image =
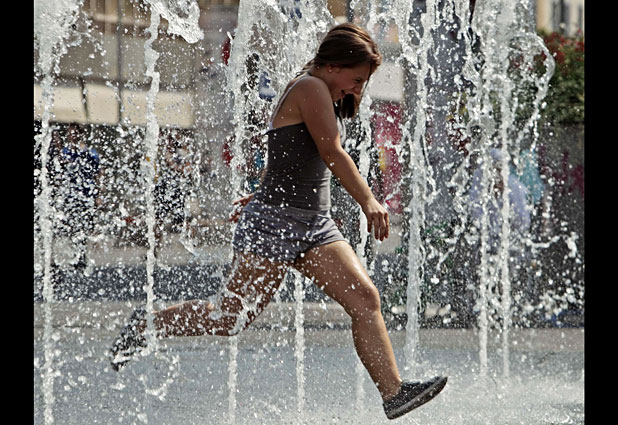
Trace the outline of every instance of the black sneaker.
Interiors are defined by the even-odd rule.
[[[115,340],[110,350],[111,356],[111,364],[114,370],[118,371],[136,354],[146,347],[146,339],[137,328],[145,324],[146,310],[142,308],[137,308],[132,314],[127,325],[122,330],[119,337]]]
[[[447,381],[447,377],[437,376],[425,382],[412,382],[404,381],[398,394],[391,399],[383,403],[383,405],[386,415],[389,419],[395,419],[405,414],[431,400],[443,389]]]

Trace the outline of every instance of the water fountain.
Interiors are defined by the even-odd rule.
[[[472,2],[444,0],[378,2],[351,0],[348,10],[351,18],[369,29],[382,47],[386,63],[369,84],[359,117],[349,124],[346,148],[356,155],[360,172],[374,184],[379,184],[376,158],[391,150],[401,170],[397,186],[385,199],[401,196],[402,210],[390,203],[400,245],[389,251],[366,234],[362,216],[335,187],[334,211],[352,231],[348,236],[361,260],[385,295],[385,313],[395,317],[392,337],[404,376],[427,376],[444,372],[452,378],[440,401],[406,417],[406,423],[523,423],[583,423],[583,328],[556,328],[555,319],[575,306],[583,310],[582,246],[573,227],[548,230],[554,210],[544,207],[540,228],[518,228],[520,211],[512,200],[518,187],[508,184],[526,168],[524,152],[536,153],[542,135],[537,123],[555,64],[532,24],[530,4],[527,0]],[[130,192],[143,220],[141,240],[127,246],[142,267],[102,261],[86,274],[75,273],[60,258],[58,226],[62,219],[54,184],[54,132],[60,127],[52,111],[61,88],[60,63],[67,50],[88,41],[96,54],[106,58],[109,40],[96,38],[77,0],[63,0],[50,7],[49,2],[35,1],[35,67],[41,89],[40,129],[35,137],[35,302],[35,423],[82,423],[86,420],[125,423],[386,423],[373,386],[354,354],[348,334],[323,320],[316,330],[310,324],[311,305],[328,312],[331,306],[301,276],[291,273],[273,303],[280,313],[269,325],[225,340],[217,337],[158,341],[147,331],[150,345],[142,358],[120,375],[108,368],[104,352],[131,308],[144,302],[149,313],[159,303],[208,295],[209,284],[221,282],[230,258],[226,241],[201,244],[190,230],[192,219],[186,205],[179,239],[181,260],[175,263],[158,250],[156,185],[164,157],[159,144],[165,118],[157,107],[166,49],[161,33],[195,47],[204,37],[197,2],[150,0],[141,6],[150,16],[141,58],[145,73],[145,114],[141,130],[118,120],[113,138],[91,137],[112,176],[110,185],[122,188],[107,199],[111,206],[95,232],[104,235],[128,229],[126,213]],[[194,85],[205,92],[191,100],[196,115],[191,182],[185,182],[191,197],[211,200],[205,208],[220,220],[205,224],[210,239],[230,231],[221,223],[233,198],[251,189],[246,165],[254,161],[251,143],[262,130],[275,93],[305,64],[321,36],[335,23],[324,1],[240,1],[236,30],[228,34],[230,47],[226,65],[212,57]],[[397,119],[385,112],[378,85],[400,78],[403,90]],[[561,244],[568,248],[562,273],[532,267]],[[399,138],[388,137],[377,147],[375,136],[386,123],[397,126]],[[122,99],[125,87],[106,82],[116,99]],[[108,255],[113,248],[95,237],[90,240]],[[427,319],[433,303],[446,312]],[[550,286],[525,292],[541,279]],[[212,96],[213,80],[222,83],[216,96]],[[294,321],[285,321],[290,300]],[[205,172],[200,163],[207,158],[213,163]],[[85,87],[81,88],[83,104],[87,104]],[[457,327],[448,325],[467,316]],[[163,240],[174,236],[164,229]],[[129,115],[125,104],[119,114]],[[230,166],[221,165],[226,154]],[[502,191],[492,191],[502,181]]]

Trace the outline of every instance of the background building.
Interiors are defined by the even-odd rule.
[[[141,0],[85,0],[82,5],[78,25],[82,37],[70,43],[60,62],[53,112],[55,121],[84,124],[125,125],[144,125],[146,94],[149,84],[144,74],[144,48],[149,22],[148,9]],[[200,26],[204,31],[204,39],[192,46],[180,38],[168,36],[164,30],[167,24],[163,18],[159,37],[156,42],[162,53],[157,67],[161,75],[161,90],[157,99],[156,112],[161,124],[183,128],[192,128],[195,124],[195,113],[190,101],[195,94],[196,84],[208,71],[209,65],[221,61],[221,51],[228,32],[232,33],[236,25],[238,0],[199,0],[201,12]],[[534,4],[537,28],[548,32],[559,31],[572,36],[579,31],[584,32],[584,0],[537,0]],[[341,21],[349,17],[349,0],[329,0],[328,6],[335,19]],[[34,89],[34,120],[40,119],[42,109],[38,76],[35,72]],[[38,58],[35,45],[34,63]]]
[[[585,28],[584,0],[536,0],[536,24],[538,29],[548,32],[561,32],[565,35],[572,36],[576,34],[580,31],[583,35]]]

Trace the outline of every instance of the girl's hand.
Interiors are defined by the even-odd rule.
[[[381,241],[388,238],[390,229],[389,218],[389,214],[385,207],[380,204],[375,198],[371,198],[365,205],[361,205],[363,212],[367,219],[367,230],[370,234],[373,231],[375,238]]]
[[[241,213],[244,208],[250,201],[253,197],[253,193],[249,194],[232,202],[235,207],[230,214],[229,221],[236,223],[238,220]]]

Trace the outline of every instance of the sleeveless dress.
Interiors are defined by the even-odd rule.
[[[265,133],[268,137],[267,148],[267,163],[264,177],[254,196],[241,213],[232,241],[234,250],[245,253],[250,252],[277,262],[294,261],[302,254],[315,247],[345,239],[330,216],[330,188],[331,172],[319,154],[318,150],[304,122],[273,128],[271,119],[269,130]],[[281,98],[272,116],[274,119],[285,99],[297,83],[305,77],[301,77],[288,88]]]

